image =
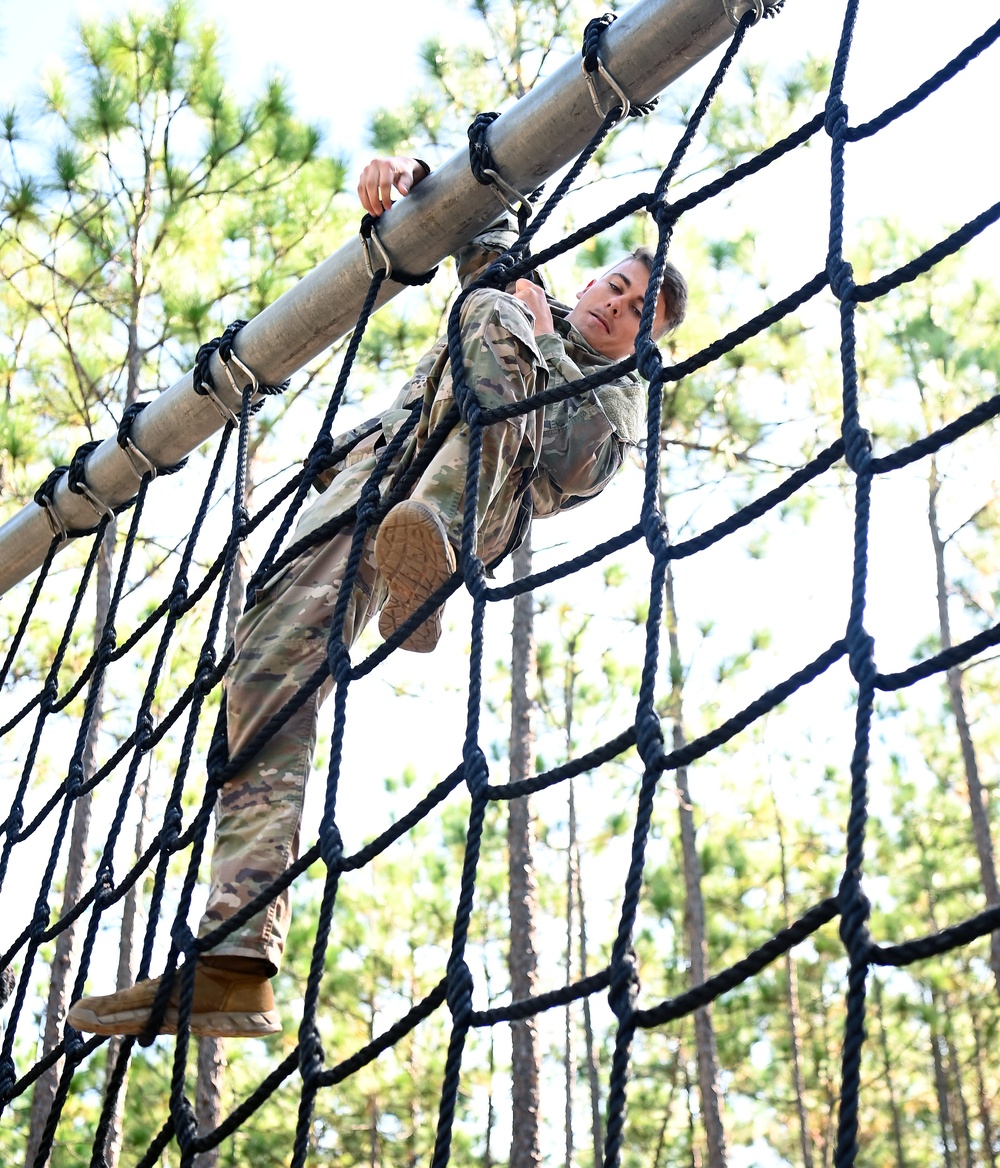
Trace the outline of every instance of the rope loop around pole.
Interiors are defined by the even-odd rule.
[[[33,497],[34,502],[44,509],[47,521],[54,537],[62,542],[70,538],[70,534],[55,504],[54,493],[56,485],[69,469],[66,465],[58,465],[51,470],[46,478],[35,491]]]
[[[637,118],[649,114],[658,104],[657,97],[646,103],[633,102],[625,93],[623,88],[607,69],[600,57],[600,42],[604,33],[618,17],[613,13],[606,13],[589,21],[584,31],[582,53],[582,71],[586,80],[594,108],[601,119],[608,117],[611,110],[605,110],[596,87],[595,76],[600,76],[618,98],[617,108],[621,111],[616,118],[616,122],[629,117]],[[755,1],[762,4],[762,0]]]
[[[159,476],[173,474],[181,470],[188,462],[187,456],[171,465],[161,467],[156,465],[136,444],[131,432],[134,421],[148,405],[148,402],[134,402],[124,410],[117,432],[116,441],[128,459],[137,477],[141,480],[148,475],[150,480]]]
[[[517,218],[519,233],[523,231],[534,209],[531,196],[524,194],[503,178],[492,154],[487,135],[489,128],[501,115],[494,111],[484,111],[477,114],[468,128],[470,168],[474,177],[481,185],[490,186],[505,209]]]
[[[784,0],[779,0],[779,3],[771,7],[763,0],[723,0],[723,6],[727,17],[734,28],[738,28],[743,20],[750,16],[750,23],[755,24],[766,17],[774,15],[784,5]]]
[[[256,398],[283,393],[289,386],[289,380],[274,384],[264,383],[234,352],[234,339],[248,322],[242,319],[236,319],[227,326],[222,335],[202,344],[198,350],[192,375],[192,386],[197,395],[208,396],[224,421],[239,426],[239,414],[220,397],[211,372],[211,357],[217,353],[229,382],[229,389],[237,396],[241,396],[246,389],[250,388]],[[262,401],[256,401],[253,407],[253,413],[262,408]]]
[[[85,498],[93,509],[98,520],[106,519],[110,521],[114,518],[114,510],[91,489],[85,481],[86,458],[101,444],[101,440],[95,439],[81,445],[73,455],[68,469],[67,486],[70,491]]]
[[[225,423],[235,426],[239,426],[239,417],[233,409],[218,396],[211,374],[210,367],[211,358],[219,348],[221,337],[217,337],[201,345],[197,351],[195,364],[192,376],[192,389],[199,395],[208,397]]]
[[[140,481],[148,475],[151,480],[157,476],[158,468],[141,450],[134,441],[131,435],[131,425],[148,403],[134,402],[126,408],[119,424],[116,440],[128,459],[136,476]]]
[[[384,279],[390,279],[399,284],[407,286],[421,286],[430,282],[438,271],[437,266],[422,273],[413,273],[394,267],[388,253],[375,230],[375,219],[367,212],[362,218],[359,228],[366,271],[370,279],[374,279],[376,272],[381,272]],[[374,262],[371,251],[373,244],[378,254]]]

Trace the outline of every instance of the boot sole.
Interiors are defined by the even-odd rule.
[[[374,548],[376,564],[389,586],[389,597],[381,612],[378,625],[380,634],[386,639],[393,635],[420,606],[454,574],[455,556],[444,530],[431,509],[417,500],[406,500],[392,509],[380,525]],[[429,616],[400,646],[405,650],[423,653],[432,651],[440,639],[443,606]]]
[[[217,1011],[192,1014],[190,1021],[190,1032],[195,1035],[214,1037],[258,1037],[280,1032],[282,1028],[277,1012],[244,1012]],[[72,1008],[67,1020],[75,1029],[100,1035],[135,1036],[142,1034],[151,1015],[148,1009],[123,1011],[115,1014],[99,1015],[87,1009]],[[173,1036],[177,1031],[177,1010],[169,1006],[157,1033]]]

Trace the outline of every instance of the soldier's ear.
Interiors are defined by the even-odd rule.
[[[595,279],[591,279],[585,286],[585,287],[576,293],[576,298],[579,300],[586,291],[596,282]]]

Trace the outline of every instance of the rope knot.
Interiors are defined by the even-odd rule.
[[[154,730],[154,724],[149,709],[143,708],[138,712],[136,722],[136,733],[135,738],[136,746],[140,753],[146,753],[153,747],[152,738]]]
[[[78,1063],[83,1059],[85,1052],[85,1042],[82,1034],[67,1022],[65,1026],[63,1040],[66,1060],[70,1065]]]
[[[824,124],[826,131],[831,138],[835,138],[846,130],[848,119],[848,107],[841,99],[831,99],[828,103],[825,111]]]
[[[110,870],[106,867],[102,867],[96,877],[94,897],[96,904],[100,907],[106,906],[112,899],[115,893],[115,887]]]
[[[47,905],[43,903],[37,904],[30,924],[28,930],[29,935],[31,939],[37,941],[41,939],[49,924],[50,913]]]
[[[51,712],[51,710],[58,699],[58,684],[57,679],[54,675],[50,675],[46,680],[42,688],[41,702],[41,706],[44,712]]]
[[[475,392],[463,379],[461,384],[453,384],[453,394],[460,411],[463,420],[471,427],[481,425],[482,406]]]
[[[216,659],[214,649],[208,646],[202,654],[195,677],[195,684],[198,692],[203,695],[210,693],[215,684],[213,676],[216,666]]]
[[[873,944],[867,924],[870,914],[871,905],[861,883],[860,871],[848,870],[842,878],[838,891],[838,898],[841,916],[839,928],[840,937],[854,965],[858,966],[867,963],[872,951]]]
[[[339,684],[346,684],[351,679],[352,665],[348,649],[342,638],[332,636],[328,639],[327,648],[327,657],[331,675],[334,681]]]
[[[178,619],[183,615],[188,596],[189,581],[186,573],[181,572],[175,580],[167,599],[168,610],[173,618]]]
[[[464,960],[460,957],[449,962],[447,980],[447,1002],[456,1026],[466,1024],[472,1012],[472,995],[474,984],[472,974]]]
[[[320,471],[326,469],[327,462],[334,449],[333,437],[327,433],[323,433],[314,443],[305,461],[305,469],[314,475]]]
[[[339,827],[334,823],[328,827],[324,827],[321,831],[319,841],[321,855],[328,871],[339,870],[344,854],[343,842]]]
[[[667,200],[665,195],[656,199],[650,208],[650,214],[661,230],[668,231],[674,227],[679,213],[674,204]]]
[[[16,1081],[16,1073],[12,1056],[9,1055],[0,1060],[0,1103],[6,1103],[11,1099]]]
[[[646,767],[650,767],[656,764],[661,757],[663,746],[663,732],[659,719],[653,710],[647,708],[638,713],[636,719],[636,744],[638,752]]]
[[[68,770],[66,784],[66,793],[68,797],[72,799],[79,796],[84,785],[85,777],[82,761],[79,757],[75,757],[71,762]]]
[[[857,633],[849,638],[850,644],[848,657],[850,670],[855,680],[860,684],[872,684],[877,673],[874,656],[874,638],[861,628]]]
[[[107,622],[104,627],[100,641],[98,652],[103,661],[106,662],[112,657],[117,647],[117,632],[115,627],[112,623]]]
[[[872,457],[873,446],[870,432],[858,424],[856,416],[847,421],[844,427],[845,449],[846,462],[856,474],[864,474],[869,468]]]
[[[849,302],[854,300],[856,293],[856,284],[853,277],[853,266],[847,261],[842,259],[838,261],[831,260],[828,264],[828,273],[831,290],[840,302]]]
[[[171,806],[165,811],[163,822],[163,835],[164,841],[171,842],[177,838],[180,833],[183,822],[183,817],[181,809],[176,806]]]
[[[636,364],[641,374],[648,382],[652,383],[660,377],[663,369],[663,356],[657,345],[647,338],[640,338],[636,346]]]
[[[465,753],[464,768],[464,775],[467,788],[473,797],[484,792],[488,784],[489,771],[485,755],[478,743],[474,743],[467,746]]]
[[[609,989],[609,1004],[619,1022],[623,1021],[633,1013],[640,986],[637,964],[634,951],[630,948],[622,959],[615,964]]]
[[[299,1034],[299,1067],[303,1083],[310,1084],[323,1072],[325,1057],[318,1029],[313,1021],[303,1021]]]
[[[479,279],[483,282],[501,289],[505,288],[510,282],[510,273],[519,263],[518,257],[510,250],[502,254],[492,261],[482,273]]]
[[[182,918],[175,918],[170,931],[171,939],[179,953],[184,954],[186,959],[190,959],[197,955],[197,941],[186,919]],[[183,979],[183,969],[177,969],[175,976],[179,979]],[[180,981],[183,989],[183,980]]]
[[[175,1133],[178,1144],[184,1153],[192,1151],[193,1142],[197,1137],[197,1125],[194,1110],[188,1097],[181,1092],[178,1098],[173,1099],[171,1111],[175,1126]]]

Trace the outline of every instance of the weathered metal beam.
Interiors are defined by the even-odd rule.
[[[356,236],[250,322],[239,335],[235,348],[241,360],[269,385],[283,380],[353,328],[369,284],[361,242]],[[739,14],[753,3],[729,0],[642,0],[607,29],[602,40],[601,60],[631,100],[648,101],[733,34],[728,8]],[[490,145],[501,175],[518,190],[532,190],[577,155],[600,124],[578,57],[573,59],[507,111],[489,128]],[[497,196],[473,178],[465,151],[451,158],[379,221],[378,236],[395,264],[408,271],[427,271],[497,216]],[[208,398],[194,393],[190,372],[146,408],[133,424],[134,443],[159,467],[176,463],[222,426],[220,414]],[[53,536],[44,509],[31,502],[0,529],[0,594],[40,566]],[[91,453],[86,463],[86,482],[97,497],[114,507],[134,496],[138,485],[137,472],[112,437]],[[54,504],[68,529],[92,527],[95,512],[86,500],[69,491],[64,479],[56,488]],[[381,300],[389,300],[402,289],[388,281]],[[212,363],[217,387],[225,382],[217,356]],[[613,94],[600,80],[597,87],[610,106]]]

